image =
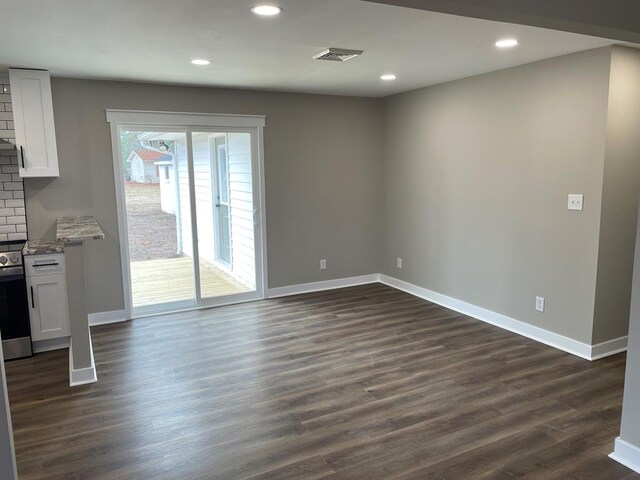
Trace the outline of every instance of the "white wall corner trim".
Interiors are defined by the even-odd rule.
[[[628,336],[621,337],[591,346],[591,360],[596,360],[610,356],[616,354],[627,351],[628,340]]]
[[[101,325],[124,322],[130,320],[127,315],[125,310],[116,310],[112,311],[100,312],[95,313],[91,313],[88,315],[89,325],[92,326]]]
[[[380,282],[380,274],[365,275],[332,280],[322,281],[275,288],[271,288],[267,290],[267,298],[274,298],[313,292],[322,291],[355,286]]]
[[[618,437],[615,441],[615,451],[609,455],[609,457],[621,464],[639,473],[640,473],[640,447],[635,446],[625,441]]]
[[[548,345],[588,360],[592,360],[592,346],[506,316],[442,294],[432,291],[386,275],[380,275],[380,281],[384,284],[432,302],[490,324]]]
[[[73,343],[71,339],[69,350],[69,376],[70,386],[73,387],[97,382],[97,373],[93,353],[91,337],[89,337],[89,341],[91,361],[90,367],[75,369],[73,363]]]

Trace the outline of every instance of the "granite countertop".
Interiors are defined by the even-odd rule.
[[[63,217],[58,219],[57,224],[57,241],[65,243],[80,242],[87,240],[97,240],[106,238],[104,233],[94,217],[88,216],[82,216],[80,217]]]
[[[35,255],[53,254],[57,254],[64,253],[64,244],[59,242],[54,241],[40,240],[33,241],[29,240],[25,245],[22,251],[24,256]]]

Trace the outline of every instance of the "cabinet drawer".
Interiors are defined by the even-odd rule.
[[[25,257],[25,273],[27,277],[56,274],[64,274],[66,270],[64,254],[53,254],[51,255],[34,255]]]

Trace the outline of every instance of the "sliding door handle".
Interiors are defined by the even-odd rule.
[[[20,146],[20,154],[22,167],[23,169],[25,168],[24,153],[23,146]]]

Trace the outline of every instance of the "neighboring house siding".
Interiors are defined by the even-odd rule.
[[[161,209],[166,213],[173,215],[176,213],[175,196],[175,170],[173,165],[163,165],[160,169],[160,183],[161,205]],[[168,172],[168,179],[166,172]]]
[[[144,183],[144,167],[143,162],[134,152],[131,162],[131,181],[138,183]]]
[[[158,169],[152,161],[144,162],[144,180],[143,178],[144,183],[148,183],[157,184],[159,183]]]
[[[228,133],[228,146],[227,146],[230,177],[230,205],[231,227],[232,259],[233,275],[252,288],[255,288],[255,273],[253,205],[251,161],[251,139],[249,134],[243,133]]]
[[[189,188],[189,181],[187,161],[187,151],[185,142],[176,142],[177,170],[178,198],[178,210],[176,213],[179,218],[178,227],[178,254],[183,253],[189,256],[193,255],[192,245]]]
[[[211,262],[216,261],[216,250],[214,230],[214,224],[215,216],[213,200],[214,196],[212,181],[213,183],[212,169],[213,159],[210,149],[209,133],[195,133],[192,138],[194,165],[195,189],[197,212],[199,247],[199,254],[201,259]]]
[[[251,140],[249,134],[239,133],[228,133],[227,138],[229,173],[232,273],[234,277],[251,288],[255,288],[255,271],[251,153]],[[216,217],[214,202],[215,194],[215,177],[211,174],[215,164],[212,150],[221,143],[210,138],[210,134],[194,134],[192,141],[194,166],[194,179],[197,211],[199,246],[199,254],[202,259],[211,262],[216,261],[217,255],[215,239]],[[179,233],[183,236],[182,252],[189,256],[193,255],[189,201],[189,187],[186,151],[180,152],[185,147],[179,145],[177,159],[180,212]]]

